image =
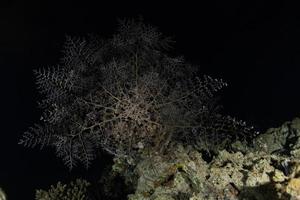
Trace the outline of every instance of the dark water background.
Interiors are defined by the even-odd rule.
[[[213,1],[196,5],[169,3],[157,3],[153,1],[130,4],[117,2],[110,5],[101,3],[93,4],[89,3],[79,4],[72,2],[58,3],[41,1],[33,3],[18,1],[12,1],[0,7],[0,28],[1,110],[0,165],[0,186],[6,190],[10,199],[34,199],[34,188],[46,188],[60,180],[65,181],[73,179],[78,176],[87,177],[90,181],[95,181],[99,178],[103,166],[108,162],[108,158],[101,158],[97,160],[89,171],[79,168],[71,172],[56,158],[53,150],[26,149],[17,145],[18,139],[27,128],[39,119],[39,111],[36,106],[38,95],[35,89],[34,80],[32,69],[42,66],[49,66],[57,64],[66,34],[76,36],[83,36],[89,33],[98,33],[103,36],[108,36],[113,33],[117,25],[117,18],[135,17],[141,14],[144,18],[145,22],[158,27],[164,34],[173,36],[177,42],[172,53],[185,56],[186,60],[200,66],[200,71],[211,76],[224,79],[229,83],[229,87],[220,93],[222,99],[220,103],[224,105],[224,112],[255,125],[263,131],[268,127],[277,126],[284,122],[300,115],[300,93],[299,89],[300,65],[300,22],[297,7],[287,3],[274,2],[270,4],[263,1],[252,1],[248,4],[237,1],[226,2],[222,1]]]

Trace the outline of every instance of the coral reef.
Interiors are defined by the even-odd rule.
[[[228,200],[299,199],[300,178],[300,118],[287,122],[278,128],[272,128],[260,135],[243,121],[221,114],[215,93],[228,85],[223,80],[204,75],[200,77],[198,68],[188,63],[181,57],[172,57],[169,52],[172,42],[153,27],[145,25],[140,21],[124,21],[120,23],[118,31],[111,38],[105,39],[91,37],[87,39],[67,38],[60,65],[48,69],[41,68],[34,71],[36,76],[39,92],[45,97],[38,104],[43,111],[39,122],[24,133],[19,143],[27,147],[44,146],[54,147],[58,155],[71,170],[79,162],[88,168],[99,153],[103,151],[114,156],[114,164],[108,178],[101,180],[108,185],[102,189],[108,193],[115,182],[114,178],[121,177],[132,192],[128,196],[128,200]],[[37,190],[36,200],[46,200],[89,199],[86,195],[89,183],[79,179],[67,185],[60,182],[47,191]],[[115,199],[120,190],[115,190],[109,199]]]
[[[132,171],[128,170],[128,163],[123,162],[123,169],[121,160],[115,160],[115,164],[112,170],[123,174],[128,185],[135,187],[135,193],[128,195],[128,200],[216,200],[237,200],[241,199],[246,200],[263,200],[268,199],[281,200],[300,199],[300,159],[293,153],[299,150],[297,144],[298,140],[294,141],[293,145],[286,144],[299,133],[300,128],[299,124],[300,120],[297,118],[291,122],[286,122],[281,128],[271,129],[257,138],[257,141],[264,141],[264,145],[270,148],[264,150],[251,148],[253,149],[245,154],[239,151],[231,152],[224,150],[220,151],[210,162],[204,160],[202,154],[190,146],[184,147],[179,144],[174,145],[167,154],[154,154],[156,153],[145,154],[143,158],[139,163],[134,163],[135,167]],[[275,137],[279,142],[274,142]],[[270,138],[264,140],[261,138]],[[277,151],[280,147],[281,151]]]
[[[298,152],[297,138],[300,128],[300,120],[297,118],[292,121],[284,123],[280,128],[272,128],[257,137],[254,141],[255,145],[241,148],[243,142],[232,144],[236,149],[230,151],[225,149],[220,151],[208,161],[204,155],[204,151],[201,152],[192,145],[183,145],[175,142],[170,144],[168,150],[163,153],[144,148],[141,151],[141,156],[139,160],[129,160],[123,157],[115,157],[113,165],[105,172],[104,177],[100,182],[102,191],[108,199],[125,199],[127,194],[127,200],[246,200],[300,200],[300,158],[293,152]],[[38,190],[36,199],[41,200],[64,199],[89,199],[86,188],[88,186],[87,182],[76,181],[77,185],[83,185],[78,187],[71,183],[71,187],[59,183],[48,191]],[[297,139],[290,144],[291,138]],[[238,148],[242,150],[236,150]]]
[[[183,199],[211,200],[220,199],[226,200],[227,199],[261,200],[268,199],[286,199],[299,198],[300,168],[300,162],[295,160],[288,162],[289,173],[287,174],[281,163],[285,162],[286,158],[274,155],[249,153],[245,155],[239,152],[235,153],[230,153],[225,150],[220,152],[218,156],[213,159],[212,162],[208,163],[202,159],[202,155],[198,151],[185,149],[179,145],[173,155],[164,156],[158,155],[154,155],[137,164],[135,171],[135,175],[139,178],[133,179],[129,176],[130,180],[137,180],[137,183],[133,183],[136,187],[135,193],[128,196],[129,200],[150,200],[168,199],[172,200]]]

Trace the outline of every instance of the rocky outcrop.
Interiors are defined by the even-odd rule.
[[[295,160],[287,160],[287,158],[274,155],[249,153],[245,155],[239,152],[235,153],[230,153],[226,151],[221,151],[217,157],[210,163],[205,162],[199,152],[192,150],[187,150],[182,147],[178,146],[178,150],[171,157],[156,155],[144,160],[137,165],[135,169],[135,175],[137,179],[130,178],[130,180],[137,180],[135,189],[135,193],[128,196],[128,200],[211,200],[219,199],[226,200],[237,200],[242,199],[246,200],[283,199],[295,199],[300,198],[300,162]]]
[[[131,159],[127,157],[123,158],[114,158],[114,162],[110,173],[105,173],[105,179],[99,182],[108,199],[118,199],[121,193],[125,198],[132,200],[300,200],[300,119],[296,118],[294,121],[284,123],[280,128],[272,128],[255,138],[253,146],[247,146],[241,142],[235,142],[229,150],[222,150],[208,160],[206,156],[191,146],[184,146],[177,143],[171,144],[167,152],[163,153],[158,152],[154,152],[150,149],[143,149],[141,156],[138,160]],[[59,183],[48,191],[38,190],[36,194],[36,199],[77,199],[78,195],[82,199],[90,199],[86,193],[87,182],[83,182],[77,181],[75,185],[72,183],[68,185]],[[126,190],[120,191],[121,185],[116,185],[121,179],[124,184]],[[1,189],[0,192],[0,200],[5,200],[1,198]],[[79,187],[76,185],[84,185]]]
[[[299,159],[300,159],[300,118],[295,118],[294,120],[287,122],[286,122],[281,126],[277,128],[271,128],[266,131],[266,133],[262,134],[257,138],[255,142],[256,146],[256,150],[261,151],[265,151],[266,153],[273,154],[281,154],[293,157]]]
[[[263,200],[268,199],[281,200],[300,199],[300,162],[299,158],[300,134],[300,119],[297,118],[291,122],[285,123],[282,127],[274,129],[269,129],[265,134],[261,134],[257,139],[257,143],[256,147],[247,152],[242,153],[241,151],[229,152],[225,150],[221,151],[209,162],[204,160],[202,154],[190,147],[176,146],[166,155],[155,154],[147,155],[138,163],[137,163],[132,171],[122,171],[128,185],[134,186],[135,192],[127,197],[130,200],[235,200]],[[120,171],[121,162],[119,161],[118,165]]]

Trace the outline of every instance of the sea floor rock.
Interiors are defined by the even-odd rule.
[[[128,200],[157,200],[161,199],[172,200],[211,200],[215,199],[222,200],[245,200],[286,199],[299,198],[300,178],[300,174],[296,169],[300,168],[300,162],[291,161],[284,167],[279,163],[284,163],[286,158],[274,155],[249,153],[245,155],[239,152],[235,153],[230,153],[226,151],[221,151],[218,156],[213,159],[211,163],[206,163],[202,158],[201,154],[196,151],[181,151],[181,153],[176,152],[172,157],[160,157],[159,155],[146,159],[137,165],[137,176],[139,176],[135,193],[128,196]],[[287,175],[286,170],[290,172]]]
[[[195,149],[189,146],[184,148],[180,143],[173,146],[169,153],[162,155],[158,153],[145,155],[134,167],[130,172],[122,173],[128,185],[134,186],[134,193],[128,195],[128,200],[238,200],[300,200],[300,119],[296,117],[293,121],[284,123],[281,127],[269,129],[266,133],[260,134],[255,141],[255,147],[246,147],[239,150],[242,146],[236,143],[236,147],[230,152],[226,150],[219,151],[210,161],[206,161],[201,153]],[[121,162],[116,162],[119,166]]]

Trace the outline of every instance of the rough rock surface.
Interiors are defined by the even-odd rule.
[[[197,151],[190,147],[185,148],[179,145],[165,155],[157,154],[150,154],[146,156],[138,163],[136,163],[134,169],[129,173],[128,169],[123,175],[128,184],[134,187],[135,193],[128,195],[128,200],[233,200],[259,200],[272,199],[277,200],[300,199],[300,162],[298,154],[300,145],[300,119],[297,118],[291,122],[285,123],[282,127],[275,129],[270,129],[264,134],[262,134],[258,137],[256,149],[243,153],[241,151],[231,152],[223,150],[209,162],[204,161],[202,155]],[[121,163],[116,161],[120,170]]]
[[[256,146],[256,150],[262,150],[268,153],[273,154],[283,154],[294,157],[300,159],[300,118],[295,118],[294,120],[287,122],[286,122],[281,126],[277,128],[271,128],[266,131],[266,133],[260,135],[255,142],[257,144]]]

